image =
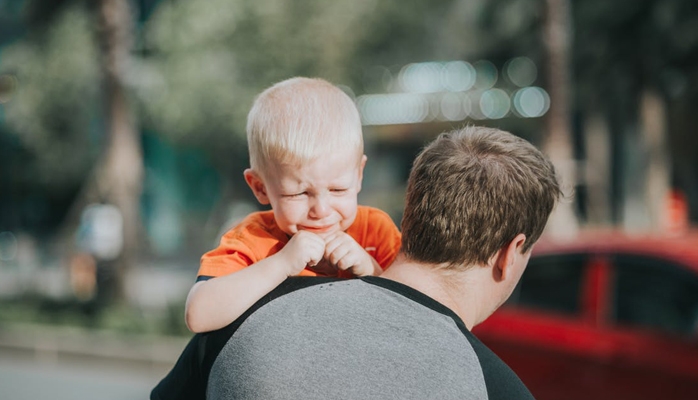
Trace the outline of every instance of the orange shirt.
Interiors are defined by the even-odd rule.
[[[237,225],[225,233],[222,237],[218,247],[204,254],[201,259],[198,276],[217,277],[229,274],[240,270],[278,252],[289,241],[290,237],[280,229],[275,222],[272,211],[263,211],[250,214]],[[398,253],[401,241],[401,234],[389,215],[381,210],[366,206],[358,206],[356,219],[346,232],[356,240],[378,263],[383,269],[387,268],[393,261]],[[317,276],[317,273],[306,268],[298,275],[311,276]],[[346,274],[339,274],[346,278]]]

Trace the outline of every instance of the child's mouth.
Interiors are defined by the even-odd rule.
[[[328,232],[332,229],[333,225],[325,225],[327,226],[317,227],[303,226],[299,229],[303,230],[318,234],[319,233],[324,233]]]

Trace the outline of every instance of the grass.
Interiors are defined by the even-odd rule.
[[[98,304],[94,302],[83,302],[76,300],[58,300],[33,296],[24,296],[19,298],[0,301],[0,324],[25,323],[73,327],[111,331],[118,333],[176,336],[186,336],[190,334],[184,322],[184,304],[173,305],[162,312],[157,313],[140,309],[129,305],[115,303],[109,304]]]

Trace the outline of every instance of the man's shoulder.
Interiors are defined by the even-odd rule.
[[[289,277],[266,296],[262,301],[267,300],[267,302],[284,295],[298,290],[330,282],[343,281],[344,279],[333,277],[303,276],[293,276]]]
[[[418,291],[394,281],[374,277],[322,282],[317,278],[287,280],[245,321],[221,350],[211,373],[210,389],[215,392],[230,389],[234,393],[264,393],[270,380],[287,390],[285,398],[322,398],[308,395],[309,391],[322,394],[323,398],[380,398],[397,394],[402,398],[440,398],[445,399],[486,398],[488,390],[475,352],[465,337],[460,320],[444,306]],[[279,376],[278,371],[293,371],[300,370],[316,378],[311,382],[299,383],[290,375]],[[356,381],[370,381],[375,378],[375,371],[384,371],[385,375],[373,385],[355,386]],[[353,380],[337,379],[336,370],[347,371]]]
[[[300,276],[293,276],[288,278],[266,295],[264,296],[252,306],[235,321],[226,327],[217,332],[228,337],[252,314],[267,304],[279,298],[296,291],[331,282],[342,281],[342,278],[330,277]]]
[[[466,336],[478,357],[485,381],[489,399],[525,399],[534,400],[533,396],[525,385],[511,368],[473,334],[468,332]]]
[[[299,276],[288,278],[273,290],[263,297],[232,323],[221,329],[197,335],[201,337],[202,354],[204,354],[202,365],[205,377],[206,376],[216,358],[225,345],[247,319],[261,308],[279,298],[296,291],[318,285],[339,280],[339,278],[334,278]]]

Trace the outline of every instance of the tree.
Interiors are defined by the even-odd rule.
[[[546,0],[546,16],[544,28],[544,41],[547,52],[547,81],[551,99],[551,105],[547,118],[547,130],[544,141],[544,148],[550,156],[552,161],[561,177],[563,187],[567,187],[567,194],[571,195],[568,189],[574,189],[577,183],[576,170],[576,165],[573,155],[573,147],[571,129],[571,95],[572,84],[570,79],[571,73],[570,53],[572,29],[569,0]],[[565,199],[558,204],[551,217],[548,228],[554,236],[565,235],[569,236],[577,233],[579,223],[572,202]]]
[[[123,300],[125,295],[123,286],[127,272],[133,265],[135,253],[140,240],[140,200],[143,178],[143,161],[140,134],[124,80],[125,67],[129,64],[132,44],[133,16],[128,0],[100,0],[98,4],[98,34],[100,45],[104,87],[103,92],[105,108],[107,143],[104,155],[98,168],[95,180],[99,198],[116,206],[121,212],[123,219],[124,246],[115,266],[114,285],[117,300]]]
[[[76,192],[89,173],[100,152],[102,135],[99,120],[101,102],[99,98],[97,51],[91,31],[91,19],[82,7],[68,6],[49,20],[28,16],[24,35],[1,50],[0,71],[15,77],[18,83],[13,97],[4,106],[4,131],[15,148],[3,169],[13,171],[7,192],[15,196],[12,205],[15,210],[11,219],[3,219],[5,229],[26,230],[46,240],[54,233],[56,225],[60,223]],[[13,169],[12,164],[19,166]]]
[[[698,16],[698,4],[684,0],[645,0],[641,1],[580,1],[572,3],[575,29],[574,56],[576,91],[575,101],[577,112],[583,115],[602,115],[609,126],[613,163],[611,189],[613,222],[625,225],[635,225],[647,229],[658,226],[663,201],[651,200],[659,192],[666,192],[667,188],[674,187],[688,193],[695,212],[698,201],[698,166],[690,164],[691,154],[698,152],[698,142],[692,134],[691,121],[695,119],[695,113],[687,111],[696,97],[696,86],[691,84],[696,78],[698,67],[695,49],[698,44],[698,29],[695,21]],[[658,175],[651,171],[664,171]]]
[[[89,204],[95,202],[111,203],[119,208],[124,222],[124,248],[115,266],[112,290],[118,300],[123,299],[123,279],[132,263],[135,250],[139,240],[139,202],[143,173],[143,164],[139,136],[124,80],[124,68],[128,65],[131,51],[132,16],[128,0],[101,0],[93,9],[80,2],[65,1],[54,3],[38,1],[32,4],[29,25],[35,27],[25,41],[10,47],[3,56],[3,69],[16,70],[21,83],[17,99],[7,106],[7,123],[18,135],[27,149],[41,156],[33,167],[40,168],[35,178],[45,178],[60,191],[65,185],[69,189],[82,184],[83,188],[73,204],[64,227],[64,243],[70,243],[77,226],[78,214]],[[89,140],[94,136],[98,138],[96,145]],[[94,124],[94,120],[106,122]]]

